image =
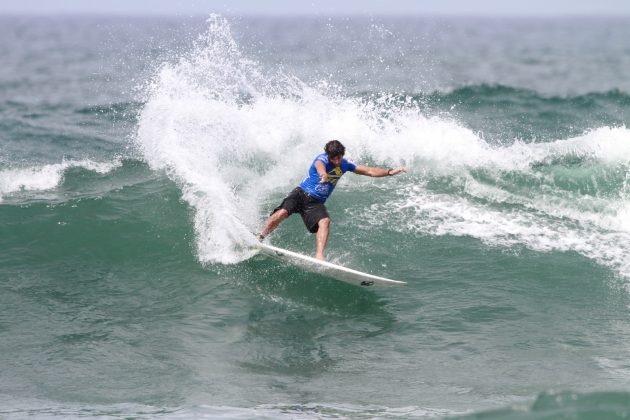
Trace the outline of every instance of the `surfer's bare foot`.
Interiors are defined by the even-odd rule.
[[[325,261],[325,259],[323,255],[324,254],[317,254],[315,258],[322,261]]]
[[[261,233],[260,233],[256,235],[256,237],[259,242],[263,242],[263,241],[265,238],[265,236]]]

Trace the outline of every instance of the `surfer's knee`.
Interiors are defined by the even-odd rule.
[[[280,209],[279,209],[272,215],[278,220],[282,220],[286,219],[289,215],[289,213],[286,209],[282,208]]]
[[[318,225],[320,229],[323,228],[328,229],[331,222],[330,218],[327,217],[322,219],[318,222]]]

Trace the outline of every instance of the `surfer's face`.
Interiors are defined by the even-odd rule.
[[[340,166],[341,162],[343,158],[343,155],[336,155],[338,156],[330,157],[329,155],[329,162],[335,166]]]

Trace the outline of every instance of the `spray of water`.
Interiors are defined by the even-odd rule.
[[[234,263],[250,256],[248,248],[264,217],[263,206],[272,193],[290,190],[305,174],[306,167],[328,139],[341,138],[353,160],[385,165],[408,164],[412,174],[397,179],[399,187],[391,201],[398,209],[392,220],[391,208],[373,207],[357,211],[356,216],[379,225],[387,212],[389,221],[396,220],[398,231],[438,235],[467,235],[497,246],[524,246],[541,251],[573,250],[630,276],[629,174],[630,150],[630,131],[624,127],[601,127],[579,137],[538,144],[509,141],[509,146],[491,146],[469,129],[450,119],[425,116],[417,105],[394,105],[383,92],[371,99],[344,96],[326,81],[312,86],[279,71],[267,71],[244,55],[232,36],[228,22],[220,16],[210,16],[207,31],[195,43],[192,49],[176,62],[163,64],[147,89],[147,99],[139,119],[136,143],[152,168],[165,171],[182,188],[184,198],[193,209],[198,253],[201,263]],[[344,181],[345,188],[362,188],[360,176]]]

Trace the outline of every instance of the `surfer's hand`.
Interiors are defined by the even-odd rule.
[[[325,183],[329,182],[328,178],[328,174],[322,174],[324,175],[320,175],[320,181],[318,182],[322,183]]]
[[[406,173],[407,172],[407,168],[405,167],[401,167],[397,168],[394,168],[389,170],[389,175],[392,176],[402,173]]]

